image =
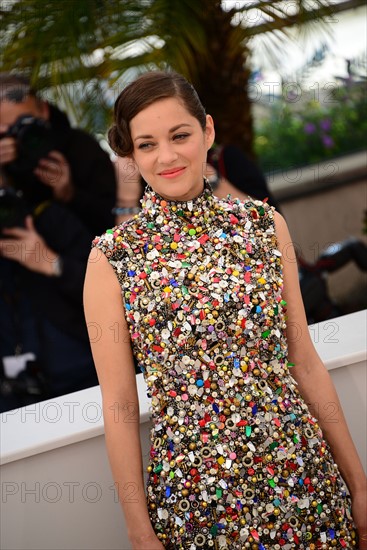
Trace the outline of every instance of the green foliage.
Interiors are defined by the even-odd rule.
[[[328,104],[313,100],[306,103],[301,108],[281,100],[272,108],[270,116],[256,124],[255,135],[255,149],[260,165],[265,171],[297,167],[315,163],[352,152],[363,150],[367,147],[367,98],[364,85],[356,85],[336,90]]]

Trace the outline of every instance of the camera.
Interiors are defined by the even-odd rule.
[[[7,166],[14,172],[32,173],[37,166],[40,159],[47,156],[50,151],[56,149],[60,149],[60,140],[56,132],[53,130],[49,121],[29,115],[22,115],[8,128],[7,132],[0,134],[0,139],[7,137],[12,137],[16,139],[17,145],[17,158]]]
[[[40,159],[46,157],[49,152],[56,149],[60,151],[63,138],[52,127],[48,120],[25,114],[18,117],[6,132],[0,134],[0,139],[11,137],[16,140],[17,158],[3,167],[3,172],[5,179],[9,178],[10,185],[0,189],[0,234],[4,228],[24,226],[25,217],[30,213],[27,203],[32,195],[39,196],[38,183],[33,173],[38,164]]]

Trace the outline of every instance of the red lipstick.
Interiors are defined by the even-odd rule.
[[[169,169],[163,171],[159,173],[159,175],[165,178],[172,178],[176,177],[180,175],[184,172],[185,168],[186,167],[179,167],[175,168]]]

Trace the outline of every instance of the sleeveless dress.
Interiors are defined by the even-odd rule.
[[[147,185],[142,202],[142,211],[132,219],[96,238],[92,243],[105,253],[119,280],[133,349],[145,378],[152,407],[151,449],[146,484],[147,505],[154,530],[164,546],[172,550],[310,549],[355,548],[357,543],[349,495],[317,422],[308,410],[291,375],[291,365],[287,359],[286,322],[286,303],[282,297],[282,254],[277,248],[273,208],[266,201],[217,199],[206,181],[202,194],[194,200],[180,203],[163,199]]]

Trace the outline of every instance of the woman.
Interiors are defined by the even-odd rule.
[[[119,156],[132,158],[147,183],[140,214],[95,239],[85,282],[85,313],[89,326],[100,325],[99,339],[90,339],[102,393],[107,449],[133,549],[143,550],[212,548],[237,550],[242,548],[275,549],[357,548],[349,501],[338,467],[352,496],[354,522],[362,534],[366,527],[366,480],[329,375],[312,345],[300,293],[294,250],[284,218],[264,201],[217,200],[204,177],[207,152],[214,140],[214,125],[191,85],[181,75],[152,71],[141,76],[122,91],[115,104],[115,123],[108,134],[111,146]],[[139,436],[139,417],[133,355],[139,360],[152,400],[152,444],[145,488]],[[133,402],[135,422],[124,423],[125,414],[116,414]],[[333,424],[326,417],[329,403],[337,404]],[[134,483],[134,502],[126,498]],[[120,328],[118,339],[112,326]],[[309,411],[318,411],[318,421]],[[365,541],[358,548],[367,548]]]

